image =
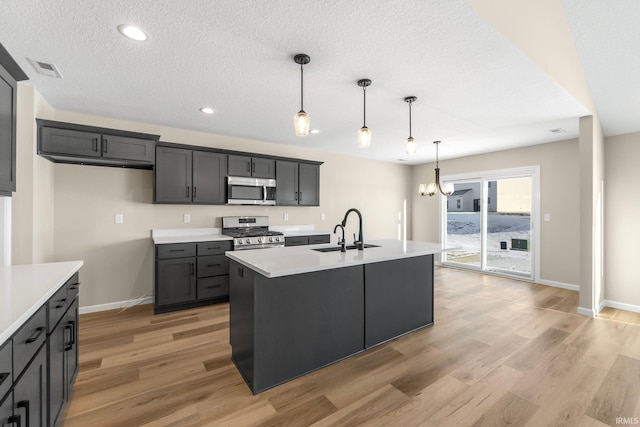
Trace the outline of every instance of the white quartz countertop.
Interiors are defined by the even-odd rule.
[[[51,263],[0,267],[0,346],[16,332],[19,328],[25,322],[64,285],[67,280],[73,276],[83,265],[83,261],[70,261]]]
[[[331,252],[319,252],[312,249],[323,247],[332,247],[336,244],[289,247],[241,251],[227,251],[226,256],[267,277],[271,278],[331,269],[426,255],[445,252],[456,248],[445,248],[439,243],[433,243],[403,240],[381,240],[365,241],[366,244],[378,245],[379,247],[365,248],[362,252],[352,248],[344,253],[339,251]]]
[[[221,234],[221,228],[203,228],[197,229],[164,229],[152,230],[152,237],[154,244],[168,244],[228,240],[234,240],[229,236]],[[332,234],[329,232],[321,232],[308,229],[303,226],[287,227],[282,227],[274,226],[269,229],[283,232],[285,237]]]

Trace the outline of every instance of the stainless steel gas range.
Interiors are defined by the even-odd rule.
[[[222,217],[222,234],[233,237],[233,250],[261,249],[266,248],[282,247],[286,245],[283,233],[269,230],[268,216],[236,216],[234,217]]]

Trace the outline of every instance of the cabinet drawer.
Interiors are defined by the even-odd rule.
[[[51,333],[60,320],[62,318],[68,307],[68,303],[69,301],[67,293],[67,286],[66,284],[60,288],[49,300],[47,304],[48,312],[48,332]]]
[[[9,389],[10,389],[13,382],[12,367],[12,342],[10,338],[0,349],[0,399],[4,396]]]
[[[225,251],[231,250],[231,241],[214,241],[210,242],[197,243],[197,256],[208,255],[223,255]]]
[[[67,292],[67,300],[70,305],[77,296],[78,296],[79,290],[79,286],[80,284],[78,278],[78,273],[77,273],[68,280],[66,284]]]
[[[213,255],[211,256],[198,257],[197,262],[197,278],[212,276],[223,275],[229,275],[229,259],[224,255]]]
[[[223,276],[220,276],[198,279],[197,284],[197,297],[199,300],[219,297],[228,296],[229,292],[229,278],[228,274]]]
[[[196,243],[180,243],[182,244],[177,244],[157,245],[157,259],[164,259],[179,258],[196,256]]]
[[[313,235],[309,236],[309,243],[310,245],[317,244],[323,244],[330,243],[330,235],[326,234],[327,235]]]
[[[13,339],[13,350],[14,370],[15,376],[19,375],[29,362],[46,339],[46,311],[44,305],[18,330]]]
[[[298,236],[294,237],[285,237],[285,246],[294,246],[307,245],[309,244],[309,240],[308,236]]]

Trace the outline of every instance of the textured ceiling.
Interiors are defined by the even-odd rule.
[[[388,161],[405,160],[409,165],[434,160],[433,140],[442,140],[441,159],[578,137],[578,117],[590,113],[462,0],[352,0],[348,2],[307,0],[244,0],[134,1],[4,0],[0,17],[0,40],[31,78],[30,82],[54,108],[311,148]],[[304,138],[294,136],[292,120],[299,107],[299,66],[291,59],[295,53],[307,53],[312,61],[305,68],[305,110],[311,115],[311,127],[322,131]],[[367,91],[367,125],[374,132],[370,149],[357,148],[356,132],[362,125],[362,90],[355,82],[362,77],[374,81]],[[417,156],[404,155],[404,141],[408,135],[408,108],[403,98],[410,95],[419,97],[413,108],[413,135],[418,143]],[[118,34],[118,24],[137,23],[151,36],[145,43],[131,41]],[[27,58],[56,64],[64,79],[55,79],[36,74]],[[215,114],[208,117],[197,110],[203,106],[213,106]],[[567,0],[568,7],[578,9],[583,0]],[[566,133],[549,133],[553,128],[564,128]]]

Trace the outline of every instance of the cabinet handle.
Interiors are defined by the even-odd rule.
[[[93,141],[93,151],[98,151],[98,138],[94,138]]]
[[[219,264],[208,264],[207,267],[218,267],[222,265],[218,263]]]
[[[294,198],[297,202],[298,198],[298,192],[294,192]]]
[[[247,172],[251,172],[250,166],[251,164],[251,162],[247,162]]]
[[[169,250],[169,252],[183,252],[186,250],[182,249],[173,249]]]
[[[17,407],[20,408],[25,408],[25,412],[26,414],[25,418],[26,422],[26,427],[30,427],[30,408],[29,401],[27,400],[22,400],[17,403]]]
[[[221,246],[217,246],[215,247],[208,247],[207,250],[219,250],[223,248]]]
[[[64,306],[64,304],[59,304],[55,306],[56,309],[63,308]]]
[[[71,344],[74,345],[76,344],[76,338],[75,340],[76,332],[76,322],[74,321],[69,321],[69,323],[71,327]]]
[[[194,263],[190,263],[190,266],[191,276],[193,276],[195,271],[195,265]]]
[[[302,192],[297,193],[299,194],[298,201],[302,201]]]
[[[108,141],[105,137],[104,139],[104,153],[107,153],[108,151]]]
[[[34,342],[37,341],[41,334],[44,332],[45,328],[46,327],[38,327],[30,337],[26,339],[25,343],[29,344]]]
[[[187,198],[190,197],[190,188],[188,185],[186,188],[186,196]]]
[[[8,378],[10,374],[8,373],[0,373],[0,385],[2,385],[7,378]]]
[[[64,350],[67,351],[69,351],[73,349],[73,345],[70,338],[68,341],[65,339],[66,343],[65,344]],[[65,338],[66,338],[66,331],[70,331],[72,334],[71,326],[72,325],[68,324],[64,326],[65,336]]]
[[[255,164],[256,163],[252,162],[252,173],[255,173]]]
[[[9,425],[10,424],[15,424],[18,426],[16,427],[21,427],[21,417],[18,415],[13,415],[7,419]]]
[[[197,188],[198,187],[194,186],[193,191],[193,197],[194,199],[197,198]]]
[[[208,286],[208,289],[220,288],[221,286],[221,284],[216,284],[218,285],[212,285]]]

